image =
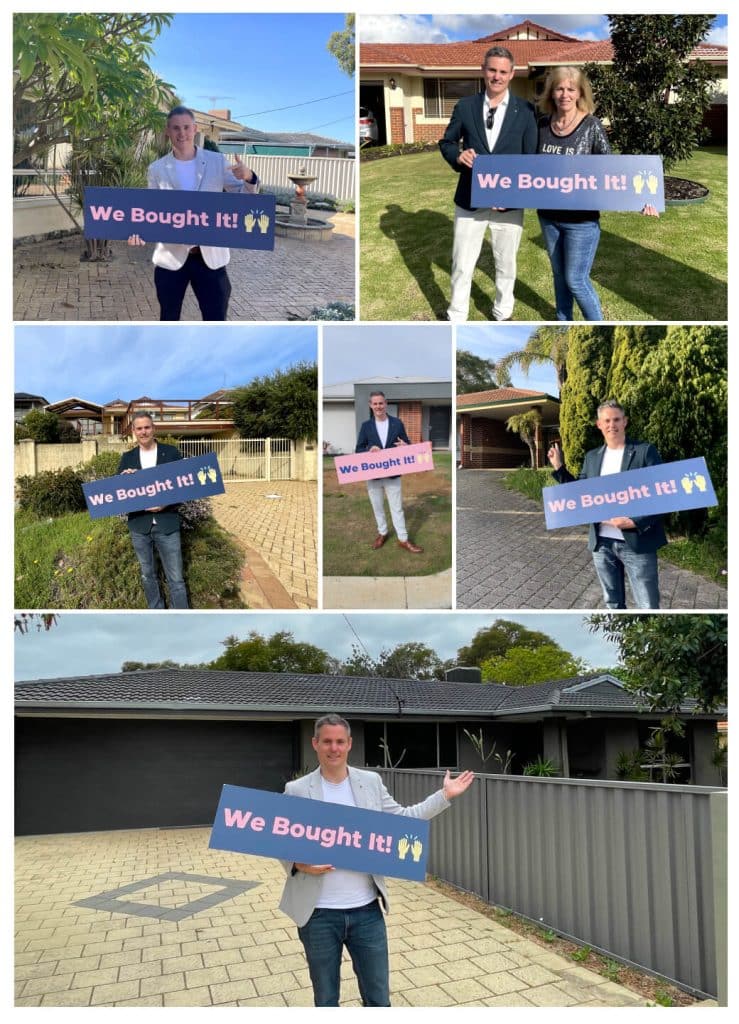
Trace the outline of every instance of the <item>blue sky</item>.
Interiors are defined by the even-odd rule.
[[[359,23],[359,39],[364,42],[388,42],[439,43],[480,38],[527,19],[563,33],[585,40],[604,39],[608,37],[608,24],[606,14],[592,13],[567,14],[551,13],[520,13],[511,14],[485,13],[469,14],[363,14]],[[719,15],[716,19],[707,40],[720,44],[728,44],[727,15]],[[701,4],[694,4],[689,6],[691,12],[700,8]]]
[[[348,324],[325,326],[323,334],[323,384],[330,384],[376,376],[391,377],[410,377],[415,375],[452,380],[451,326],[447,324],[390,325]]]
[[[281,630],[292,632],[296,640],[312,643],[339,658],[349,657],[355,638],[346,621],[347,617],[372,657],[377,657],[381,650],[409,640],[425,643],[445,659],[451,657],[481,629],[501,618],[522,623],[531,629],[543,631],[576,656],[583,656],[593,667],[606,667],[616,662],[615,649],[599,636],[589,632],[583,616],[576,613],[531,614],[425,613],[380,614],[296,613],[166,613],[156,617],[156,630],[151,627],[151,613],[88,613],[62,612],[57,625],[48,630],[15,636],[15,680],[117,672],[125,660],[151,662],[165,660],[196,663],[215,659],[222,651],[221,643],[229,634],[245,638],[251,629],[265,636]]]
[[[468,351],[482,358],[497,361],[510,352],[522,349],[536,327],[497,324],[486,326],[461,326],[457,328],[457,348]],[[526,376],[516,366],[511,373],[511,383],[515,387],[545,392],[557,398],[558,388],[553,366],[534,366]]]
[[[197,398],[224,387],[233,387],[302,361],[317,361],[317,328],[313,325],[268,326],[254,325],[213,326],[180,324],[176,328],[154,325],[143,326],[103,325],[20,325],[15,329],[15,390],[41,395],[51,402],[74,396],[105,404],[117,398],[129,400],[145,395],[163,398]]]
[[[230,108],[233,119],[262,131],[305,131],[345,141],[355,140],[354,80],[343,72],[325,46],[331,34],[344,28],[343,13],[314,14],[193,14],[177,14],[154,42],[155,54],[149,64],[161,78],[173,85],[183,103],[201,110]]]

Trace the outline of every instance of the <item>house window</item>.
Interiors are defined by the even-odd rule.
[[[459,99],[476,94],[482,87],[482,80],[478,79],[424,79],[424,116],[434,118],[450,118],[454,107]]]
[[[456,728],[454,724],[439,723],[383,722],[367,722],[364,729],[365,749],[365,765],[369,767],[393,767],[422,769],[456,767],[457,757]],[[387,761],[385,750],[387,744]]]

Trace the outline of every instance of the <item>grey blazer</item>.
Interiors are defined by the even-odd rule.
[[[196,147],[196,190],[212,192],[245,192],[254,193],[258,191],[258,180],[246,184],[235,178],[223,154]],[[180,189],[175,156],[171,152],[148,166],[148,187],[160,189]],[[178,270],[185,264],[191,247],[187,245],[174,243],[158,243],[152,259],[154,264],[169,270]],[[210,269],[217,269],[226,265],[230,258],[230,250],[224,247],[201,246],[201,253],[204,261]]]
[[[387,791],[380,776],[375,772],[348,767],[350,782],[357,807],[409,816],[424,819],[430,819],[448,808],[450,804],[439,789],[423,801],[409,807],[400,806]],[[318,902],[323,884],[323,876],[310,874],[298,871],[293,873],[293,862],[282,861],[287,877],[279,907],[287,915],[300,927],[309,920]],[[322,800],[323,796],[319,768],[306,776],[287,783],[285,789],[287,795]],[[384,876],[372,875],[384,907],[388,909],[388,899]]]

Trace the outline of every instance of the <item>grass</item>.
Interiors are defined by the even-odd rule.
[[[39,521],[26,513],[18,512],[15,521],[15,607],[31,609],[44,608],[146,608],[139,569],[125,522],[114,517],[92,521],[87,511]],[[239,595],[239,580],[243,556],[227,535],[212,519],[182,534],[185,572],[191,606],[197,608],[244,608]]]
[[[728,555],[726,543],[725,531],[718,528],[711,529],[702,537],[687,537],[670,533],[668,523],[669,544],[659,550],[659,557],[681,568],[687,569],[724,587],[727,586],[727,567]],[[524,466],[506,474],[502,481],[508,490],[514,490],[539,503],[542,502],[542,489],[556,483],[549,470],[545,469],[533,470]]]
[[[425,548],[421,555],[412,555],[398,548],[393,531],[385,546],[375,552],[371,545],[378,532],[364,483],[339,485],[331,457],[324,458],[323,487],[323,575],[331,576],[420,576],[433,574],[450,568],[452,555],[451,452],[434,452],[434,471],[405,475],[402,480],[404,513],[410,539]]]
[[[672,169],[670,175],[700,181],[711,189],[709,199],[703,204],[669,207],[659,221],[634,214],[604,212],[601,218],[602,236],[592,276],[601,298],[605,320],[690,320],[719,321],[727,319],[727,161],[724,149],[706,147]],[[454,207],[453,198],[456,177],[437,151],[374,161],[361,164],[360,316],[364,320],[444,320],[449,298]],[[555,315],[552,278],[535,211],[527,209],[519,254],[515,320],[553,320]],[[490,321],[495,266],[486,243],[473,279],[469,319]]]

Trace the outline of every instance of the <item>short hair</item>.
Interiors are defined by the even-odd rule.
[[[558,66],[548,70],[545,82],[544,89],[537,102],[537,107],[541,113],[554,114],[556,111],[556,105],[552,97],[555,87],[563,81],[570,80],[580,92],[577,102],[577,108],[587,114],[592,114],[595,109],[592,87],[587,77],[581,69],[573,66]]]
[[[131,420],[132,424],[138,419],[145,418],[149,419],[153,427],[154,423],[154,419],[151,413],[145,410],[141,410],[134,413]]]
[[[379,396],[386,398],[384,392],[378,390],[370,392],[369,398],[370,400],[374,397]]]
[[[166,119],[167,125],[173,117],[181,115],[187,115],[195,122],[196,120],[194,112],[189,108],[188,108],[183,105],[178,105],[169,111]]]
[[[600,419],[602,409],[617,409],[626,417],[626,411],[620,403],[614,399],[608,399],[599,404],[597,408],[597,415]]]
[[[515,61],[512,52],[507,48],[501,45],[497,45],[489,48],[484,55],[482,65],[484,68],[489,58],[500,58],[507,59],[510,63],[512,67],[515,67]]]
[[[314,738],[318,739],[321,728],[325,726],[341,726],[345,728],[348,736],[351,736],[351,729],[349,723],[343,717],[336,713],[329,713],[317,719],[314,725]]]

